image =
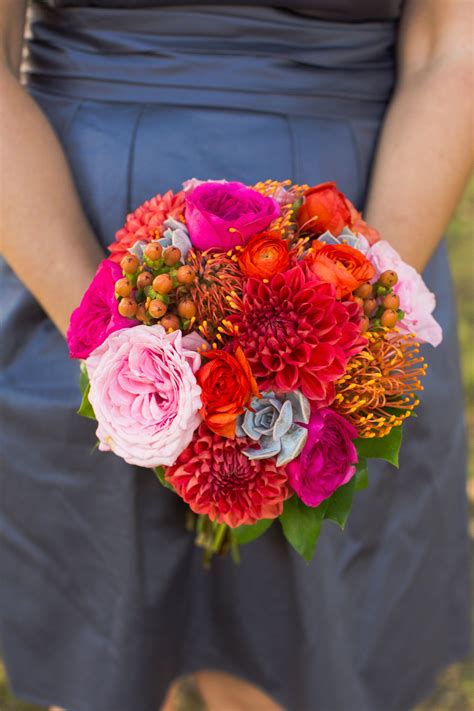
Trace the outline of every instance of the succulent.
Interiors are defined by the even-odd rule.
[[[251,460],[275,457],[277,466],[284,466],[300,454],[305,444],[307,437],[307,429],[303,426],[309,422],[310,414],[310,404],[307,398],[299,391],[277,395],[272,392],[263,393],[262,398],[254,398],[251,403],[250,408],[238,419],[236,432],[237,436],[246,436],[258,443],[259,448],[249,448],[244,450],[244,454]]]
[[[171,245],[179,249],[184,260],[188,252],[192,247],[191,241],[186,226],[181,222],[170,216],[164,223],[165,230],[162,238],[158,240],[164,249],[165,248]]]
[[[327,244],[331,244],[335,245],[340,244],[347,244],[365,254],[369,246],[368,242],[364,236],[353,233],[348,227],[345,227],[340,234],[336,237],[329,231],[327,231],[318,237],[318,241]]]

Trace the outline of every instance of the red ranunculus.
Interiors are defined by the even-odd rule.
[[[243,273],[247,276],[262,279],[269,279],[276,274],[286,270],[289,266],[291,257],[288,243],[282,239],[281,233],[277,231],[266,231],[252,237],[244,248],[238,255],[238,261]]]
[[[247,360],[241,348],[237,348],[234,355],[222,350],[213,350],[202,354],[206,361],[197,374],[197,381],[201,388],[202,407],[201,414],[210,429],[218,435],[231,438],[235,436],[236,422],[239,415],[243,413],[253,396],[259,396],[259,391]]]
[[[347,297],[364,282],[371,280],[375,273],[374,267],[360,251],[348,245],[342,244],[327,244],[314,240],[310,254],[306,258],[306,263],[312,272],[318,276],[322,281],[333,284],[336,288],[336,294],[339,299]]]
[[[298,226],[303,231],[318,235],[328,231],[337,237],[344,227],[350,225],[351,219],[350,211],[345,196],[337,188],[335,182],[326,182],[315,186],[306,191],[303,204],[298,213]]]

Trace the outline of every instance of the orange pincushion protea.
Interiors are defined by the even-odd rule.
[[[357,428],[359,437],[368,438],[386,436],[394,426],[400,425],[420,402],[414,393],[423,389],[420,378],[424,376],[427,367],[419,353],[419,345],[414,339],[413,334],[402,334],[392,331],[366,332],[368,340],[367,348],[352,358],[349,363],[345,374],[336,384],[336,397],[333,407]]]
[[[242,295],[243,283],[243,275],[237,262],[237,257],[230,252],[226,253],[214,250],[202,252],[190,250],[185,261],[194,269],[196,275],[195,282],[188,288],[192,297],[196,308],[196,323],[200,333],[209,341],[213,341],[216,337],[220,340],[222,336],[217,334],[221,324],[234,310],[231,304],[234,297],[238,298]]]

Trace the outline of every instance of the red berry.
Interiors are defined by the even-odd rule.
[[[162,246],[157,242],[151,242],[144,248],[144,253],[149,260],[154,261],[159,260],[162,256],[163,250]]]
[[[183,301],[179,302],[178,307],[178,314],[183,318],[188,320],[195,316],[196,312],[196,308],[193,300],[189,299],[184,299]]]
[[[354,292],[355,295],[362,298],[363,299],[371,298],[373,295],[373,288],[370,282],[365,282],[357,288]]]
[[[194,282],[196,275],[195,270],[191,266],[185,265],[179,268],[176,274],[176,278],[180,284],[186,285],[190,285]]]
[[[362,297],[356,295],[355,297],[354,295],[354,300],[360,307],[362,310],[364,307],[364,301],[362,298]]]
[[[398,315],[396,311],[392,309],[385,310],[380,319],[381,325],[387,328],[394,328],[397,323],[398,319]]]
[[[384,297],[382,304],[387,309],[395,310],[396,311],[400,306],[400,300],[397,294],[389,294]]]
[[[176,264],[181,258],[181,251],[177,248],[172,246],[168,246],[165,250],[163,254],[164,261],[167,266],[172,266]]]
[[[138,308],[138,303],[133,299],[128,297],[124,297],[119,303],[118,308],[120,314],[125,317],[132,318],[136,315]]]
[[[142,322],[146,322],[148,319],[148,315],[144,303],[140,303],[138,306],[136,316],[137,319]]]
[[[171,328],[174,332],[180,328],[180,322],[177,316],[173,314],[167,313],[161,320],[161,324],[167,332]]]
[[[377,307],[377,303],[375,299],[373,298],[368,298],[370,299],[365,299],[364,302],[363,308],[365,315],[369,317],[373,315]]]
[[[173,282],[169,274],[160,274],[152,281],[154,291],[160,294],[168,294],[172,290],[173,286]]]
[[[363,317],[361,320],[361,328],[362,332],[366,332],[369,328],[370,324],[369,319],[367,316],[363,316]]]
[[[155,299],[150,302],[148,307],[148,311],[152,318],[156,319],[160,319],[166,314],[167,308],[166,304],[159,299]]]
[[[129,297],[132,292],[133,288],[131,282],[126,278],[120,278],[115,284],[115,290],[116,294],[122,297]]]
[[[393,287],[398,281],[398,276],[396,272],[392,270],[385,270],[380,276],[378,280],[379,284],[384,287],[387,288]]]
[[[153,281],[153,276],[150,272],[146,271],[144,271],[138,276],[137,281],[137,288],[139,289],[143,289],[146,287],[151,285]]]
[[[137,256],[129,253],[124,256],[121,261],[120,265],[123,271],[127,274],[134,274],[137,270],[139,266],[139,260]]]

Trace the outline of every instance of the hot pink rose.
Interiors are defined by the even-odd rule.
[[[201,363],[200,355],[194,351],[186,349],[182,342],[182,334],[180,330],[167,334],[162,326],[148,326],[140,325],[135,328],[115,332],[85,361],[91,384],[89,398],[98,422],[97,435],[100,442],[99,448],[104,451],[111,450],[130,464],[146,467],[167,466],[173,464],[181,452],[187,447],[202,419],[198,412],[202,405],[199,387],[194,376]]]
[[[253,235],[266,229],[280,214],[280,207],[276,200],[265,196],[239,182],[208,182],[200,185],[186,195],[186,209],[185,218],[193,246],[201,250],[213,248],[227,250],[246,243]]]
[[[87,358],[94,349],[101,345],[108,335],[117,330],[137,325],[137,321],[121,316],[118,311],[118,303],[115,297],[115,282],[122,277],[122,271],[118,264],[106,259],[101,262],[91,283],[84,295],[79,306],[72,313],[68,330],[66,336],[71,358]]]
[[[308,427],[308,436],[306,444],[300,456],[288,464],[286,469],[291,486],[301,500],[308,506],[316,507],[323,501],[331,496],[337,488],[348,482],[355,473],[355,465],[358,460],[357,452],[352,440],[357,437],[357,431],[355,427],[339,414],[329,408],[325,408],[312,413]]]
[[[407,333],[415,333],[418,340],[436,346],[442,341],[442,331],[441,327],[432,315],[436,302],[434,294],[430,292],[421,276],[414,268],[403,261],[395,249],[386,241],[382,240],[371,246],[365,256],[372,262],[379,274],[386,270],[395,270],[399,280],[393,289],[400,299],[400,308],[404,311],[405,315],[403,319],[398,325],[401,331]]]

